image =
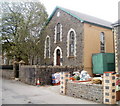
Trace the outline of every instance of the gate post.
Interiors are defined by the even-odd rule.
[[[26,64],[25,63],[22,59],[20,62],[19,60],[19,75],[20,81],[22,77],[23,79],[23,76],[24,72],[22,72],[21,67],[21,66]]]
[[[20,66],[25,65],[25,63],[22,59],[20,62],[19,60],[19,69],[20,67]]]
[[[66,86],[68,79],[69,81],[70,76],[69,72],[61,72],[60,77],[60,93],[65,95],[66,93]]]
[[[104,93],[104,102],[103,100],[104,104],[116,104],[116,73],[114,72],[105,72],[104,75],[103,83],[104,85],[103,84],[104,88],[103,91],[104,89],[103,95]]]

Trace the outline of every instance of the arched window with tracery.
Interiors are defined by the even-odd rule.
[[[59,42],[60,40],[60,23],[58,23],[57,26],[57,30],[56,41]]]
[[[45,53],[44,58],[50,58],[50,38],[51,37],[47,36],[45,42]]]
[[[101,32],[100,35],[100,51],[101,53],[105,53],[105,37],[104,32]]]
[[[75,42],[75,36],[73,31],[71,31],[69,37],[70,35],[69,44],[69,56],[74,56],[75,46],[74,48]]]
[[[74,30],[72,28],[70,31],[69,29],[68,36],[68,56],[71,57],[76,56],[76,34]]]
[[[62,41],[62,26],[59,22],[55,27],[55,38],[54,43],[60,43],[58,42]]]

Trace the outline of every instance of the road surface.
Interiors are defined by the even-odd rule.
[[[89,101],[82,99],[75,98],[63,95],[60,95],[59,92],[59,86],[46,86],[42,87],[44,86],[39,87],[25,84],[19,81],[11,80],[9,80],[3,79],[2,82],[0,78],[0,95],[2,91],[2,104],[97,104],[97,103],[90,101]]]

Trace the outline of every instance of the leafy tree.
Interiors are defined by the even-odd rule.
[[[1,25],[2,31],[2,49],[3,53],[6,53],[7,58],[12,59],[19,61],[22,59],[30,64],[34,64],[35,57],[36,58],[41,58],[41,53],[40,39],[41,31],[44,26],[48,16],[45,8],[44,5],[39,2],[16,2],[8,3],[10,2],[6,2],[2,3],[2,21]]]

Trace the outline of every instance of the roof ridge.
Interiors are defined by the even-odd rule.
[[[65,8],[57,6],[57,8],[58,8],[64,11],[69,14],[78,19],[82,22],[84,22],[84,20],[73,14],[65,10]],[[72,9],[72,11],[73,11],[73,10]]]
[[[69,9],[63,7],[57,6],[58,8],[63,9],[64,9],[76,12],[79,14],[83,14],[88,16],[96,18],[100,20],[102,20],[108,22],[112,24],[112,22],[99,18],[88,14],[77,11]]]
[[[80,13],[80,12],[68,9],[58,6],[56,6],[56,7],[48,19],[47,25],[52,18],[57,9],[59,9],[74,17],[80,21],[83,22],[95,25],[106,28],[111,29],[112,29],[112,25],[111,27],[112,23],[112,22],[107,21],[103,19],[101,19],[97,17],[82,13]]]

